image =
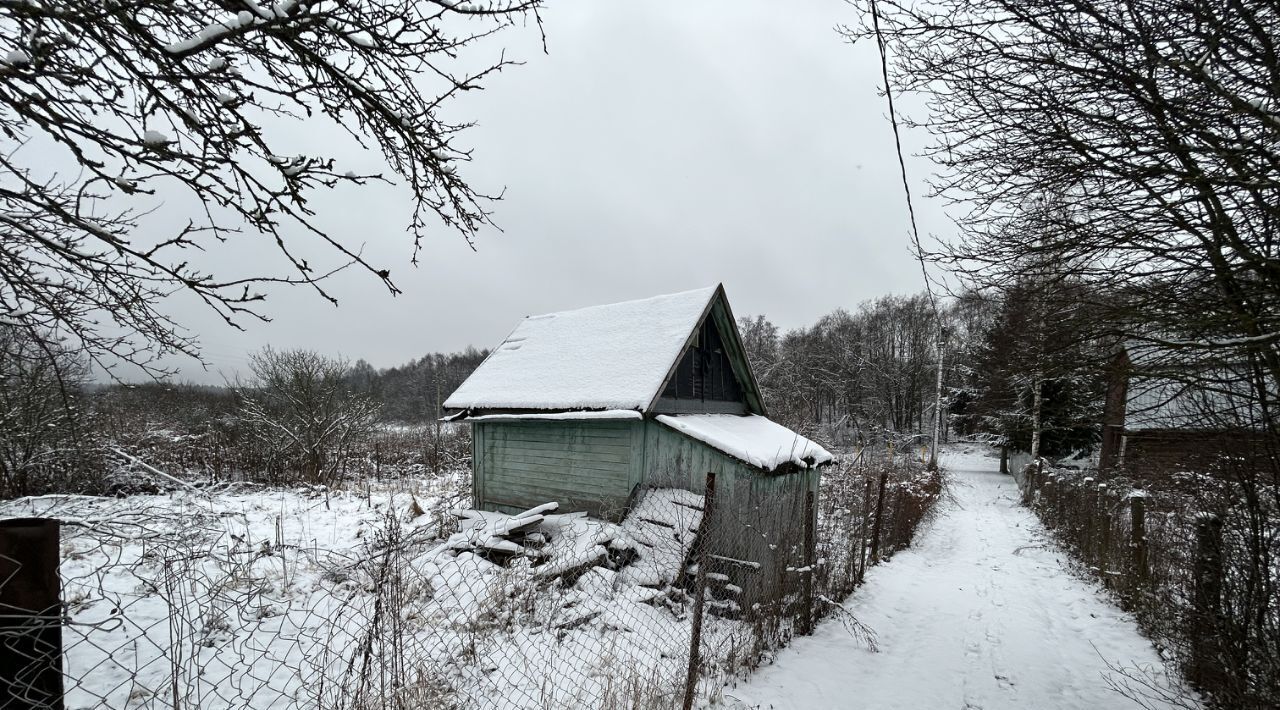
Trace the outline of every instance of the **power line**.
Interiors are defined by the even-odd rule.
[[[940,327],[940,316],[936,300],[932,290],[921,246],[915,211],[906,168],[899,127],[889,74],[886,47],[880,25],[880,19],[876,0],[870,0],[870,7],[880,60],[880,65],[898,162],[909,215],[913,253],[919,263],[927,294]]]
[[[936,469],[938,464],[937,454],[941,432],[942,410],[943,352],[944,333],[942,320],[936,299],[932,290],[920,241],[918,227],[907,172],[889,74],[886,47],[881,28],[877,0],[869,0],[873,26],[880,58],[880,65],[898,162],[909,215],[913,252],[920,266],[922,276],[937,326],[937,374],[934,410],[934,422],[929,464],[931,469]]]

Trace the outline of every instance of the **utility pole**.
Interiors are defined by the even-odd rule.
[[[940,320],[940,315],[935,311],[935,317],[939,319],[936,345],[937,353],[937,364],[932,445],[928,465],[929,470],[935,472],[938,468],[938,450],[942,430],[943,378],[945,342],[945,330]]]

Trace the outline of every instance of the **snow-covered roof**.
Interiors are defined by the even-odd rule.
[[[767,471],[773,471],[783,464],[791,463],[803,469],[829,463],[834,457],[819,445],[782,425],[760,415],[704,414],[686,415],[659,415],[655,418],[663,424],[744,462]]]
[[[687,341],[718,291],[718,286],[685,292],[525,318],[443,405],[450,409],[560,410],[564,409],[643,410],[654,400]]]

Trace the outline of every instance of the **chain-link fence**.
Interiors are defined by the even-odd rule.
[[[1254,484],[1251,471],[1231,467],[1242,460],[1238,457],[1214,473],[1185,473],[1145,478],[1139,487],[1132,471],[1099,473],[1047,467],[1032,462],[1017,474],[1024,498],[1056,538],[1134,614],[1142,628],[1183,671],[1190,682],[1225,708],[1272,708],[1280,697],[1280,565],[1280,530],[1273,488]],[[1143,698],[1153,691],[1138,679],[1125,692]]]
[[[805,632],[856,584],[866,566],[905,543],[936,491],[917,496],[918,470],[893,470],[855,458],[843,467],[828,469],[820,496],[800,490],[794,500],[717,501],[712,476],[704,495],[666,487],[638,491],[627,510],[598,519],[545,506],[518,513],[459,511],[457,490],[439,482],[353,490],[224,488],[120,499],[56,496],[26,499],[0,509],[11,529],[27,525],[21,518],[62,521],[38,554],[30,544],[0,550],[0,708],[56,707],[79,708],[664,708],[712,698],[797,632]],[[20,588],[40,575],[53,580],[53,603]]]

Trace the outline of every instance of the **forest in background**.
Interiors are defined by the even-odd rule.
[[[205,470],[211,478],[240,477],[267,482],[330,482],[354,473],[381,472],[382,461],[408,458],[431,470],[468,455],[465,431],[439,425],[440,404],[487,356],[484,350],[429,354],[399,366],[379,369],[362,360],[351,362],[316,352],[263,350],[250,355],[248,371],[223,387],[158,381],[92,384],[86,363],[69,351],[52,361],[30,355],[34,344],[7,330],[0,353],[0,403],[10,424],[0,436],[0,483],[5,496],[30,495],[53,490],[103,490],[134,485],[97,479],[134,454],[154,467],[171,461],[181,470]],[[1073,318],[1035,310],[1044,300],[1007,289],[989,297],[972,291],[940,304],[936,316],[929,295],[887,296],[830,313],[812,325],[783,332],[762,315],[741,317],[738,327],[772,418],[833,448],[891,443],[901,448],[928,445],[937,392],[939,327],[942,334],[942,437],[974,436],[1019,450],[1029,449],[1036,416],[1035,382],[1039,381],[1042,452],[1052,457],[1090,451],[1097,442],[1109,344],[1066,337]],[[1042,341],[1065,344],[1038,353],[1038,381],[1025,335],[1051,320],[1055,331]],[[1059,292],[1052,300],[1060,310],[1071,298]]]
[[[863,303],[851,311],[837,309],[810,326],[781,333],[765,316],[742,317],[739,327],[772,417],[793,428],[829,444],[843,445],[890,441],[903,445],[929,442],[936,400],[944,407],[940,437],[973,436],[1017,450],[1029,451],[1037,417],[1036,384],[1040,385],[1039,419],[1043,454],[1057,457],[1090,452],[1099,440],[1106,370],[1116,346],[1114,339],[1081,340],[1067,334],[1072,319],[1059,317],[1056,328],[1062,330],[1037,353],[1022,335],[1045,319],[1025,293],[1014,291],[984,293],[970,291],[938,304],[936,315],[927,293],[884,297]],[[1037,379],[1027,364],[1035,359],[1060,365]],[[937,398],[939,353],[942,358],[941,398]],[[1071,310],[1085,312],[1078,302]]]

